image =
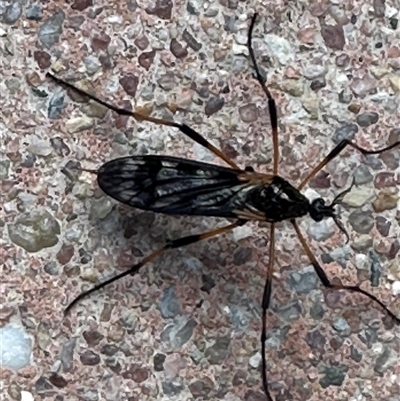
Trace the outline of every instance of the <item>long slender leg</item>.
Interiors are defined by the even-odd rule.
[[[140,268],[160,255],[166,250],[182,247],[209,238],[213,237],[226,232],[234,228],[245,224],[247,222],[243,220],[238,220],[224,227],[218,228],[205,233],[187,236],[174,240],[169,241],[162,247],[155,251],[127,270],[102,282],[83,292],[74,299],[66,308],[64,314],[67,315],[75,304],[90,294],[128,275],[133,275],[137,273]]]
[[[69,88],[83,96],[85,96],[98,103],[115,112],[119,115],[129,116],[139,121],[146,121],[161,125],[173,127],[179,129],[184,134],[210,151],[223,160],[234,169],[241,170],[231,159],[220,150],[207,141],[203,136],[185,124],[181,124],[171,121],[152,117],[133,111],[120,108],[102,100],[99,98],[55,76],[47,72],[46,76],[50,78],[58,84],[65,87]]]
[[[267,310],[268,312],[271,296],[272,278],[275,255],[275,224],[271,222],[270,231],[269,258],[266,279],[262,301],[262,323],[261,344],[262,366],[262,378],[264,391],[266,395],[268,401],[273,401],[268,388],[267,372],[266,355],[266,347],[265,347],[267,327]]]
[[[315,167],[301,183],[298,188],[298,190],[303,189],[306,184],[328,163],[332,160],[349,145],[364,155],[379,154],[394,148],[400,145],[400,141],[382,149],[376,150],[369,150],[365,149],[350,141],[346,139],[344,139]]]
[[[324,271],[320,265],[311,251],[295,220],[291,220],[297,234],[302,245],[314,268],[323,285],[327,288],[335,290],[345,290],[362,294],[366,296],[381,306],[381,308],[396,322],[394,323],[400,324],[400,318],[390,311],[385,304],[373,295],[362,289],[358,286],[352,286],[338,285],[332,284]]]
[[[247,46],[248,46],[250,57],[252,61],[253,66],[255,70],[257,79],[261,86],[268,99],[268,105],[272,130],[273,148],[273,174],[278,175],[279,154],[278,133],[278,123],[277,114],[276,103],[269,90],[266,85],[266,80],[261,74],[257,63],[255,58],[254,51],[252,45],[252,34],[256,19],[258,14],[256,12],[252,18],[249,29]]]

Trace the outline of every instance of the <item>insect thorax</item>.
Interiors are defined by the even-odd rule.
[[[300,217],[309,213],[310,209],[310,202],[305,196],[288,182],[280,177],[276,176],[269,185],[257,189],[250,194],[248,201],[254,208],[265,214],[267,222],[276,222]]]

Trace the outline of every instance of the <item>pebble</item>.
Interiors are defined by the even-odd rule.
[[[392,288],[392,294],[395,296],[399,296],[400,294],[400,281],[395,281],[394,283],[393,281]]]
[[[181,307],[178,299],[176,296],[176,286],[171,286],[165,290],[159,306],[160,312],[163,318],[173,318],[181,313]]]
[[[291,45],[285,38],[278,36],[274,34],[268,34],[264,36],[264,43],[266,44],[270,54],[278,60],[281,65],[287,65],[294,61],[294,52]]]
[[[335,233],[337,228],[332,219],[325,219],[320,222],[310,221],[309,225],[307,229],[307,234],[312,238],[317,241],[325,241],[331,237]]]
[[[377,123],[379,119],[379,117],[378,113],[374,112],[366,112],[357,116],[356,120],[359,126],[363,127],[367,127],[369,126]]]
[[[197,324],[194,319],[180,316],[177,316],[172,324],[167,325],[161,334],[161,337],[164,341],[167,340],[172,348],[176,350],[180,349],[185,343],[189,341]]]
[[[3,368],[17,370],[29,366],[31,358],[33,342],[22,326],[18,326],[14,324],[10,324],[0,328],[0,358]]]
[[[40,3],[33,3],[29,5],[28,5],[25,12],[26,18],[35,21],[40,21],[42,18],[43,13],[42,10]]]
[[[94,121],[93,119],[86,116],[80,116],[82,117],[78,117],[72,118],[66,121],[65,126],[68,132],[72,134],[81,132],[89,129],[93,127],[94,125]]]
[[[45,139],[41,139],[33,135],[30,138],[30,145],[28,146],[28,150],[35,155],[43,157],[47,157],[48,156],[52,153],[53,149],[49,140]]]
[[[335,144],[337,144],[343,140],[343,139],[352,140],[355,138],[355,134],[357,133],[359,129],[357,125],[352,123],[350,123],[342,126],[336,129],[332,139]]]
[[[227,357],[231,340],[229,336],[224,336],[216,339],[213,345],[205,349],[204,354],[205,357],[211,365],[219,365]]]
[[[247,225],[239,227],[236,227],[232,232],[232,236],[234,241],[236,242],[242,239],[250,237],[253,235],[253,231],[251,227]]]
[[[18,20],[22,13],[21,1],[14,0],[10,2],[6,8],[5,12],[2,17],[2,21],[6,24],[12,25],[13,24]]]
[[[63,24],[65,19],[65,15],[61,10],[44,21],[40,27],[38,31],[38,38],[47,49],[50,49],[54,44],[58,42],[61,35],[63,31]]]
[[[372,215],[370,211],[364,211],[357,209],[349,215],[349,220],[348,218],[349,223],[355,231],[361,234],[369,234],[374,225],[374,220]]]
[[[205,108],[205,113],[207,116],[211,116],[211,115],[216,113],[221,110],[224,105],[225,102],[223,98],[218,96],[214,96],[207,101]]]
[[[378,82],[375,78],[368,74],[366,74],[361,78],[354,78],[351,83],[350,86],[351,90],[358,96],[360,97],[364,97],[369,94],[378,87]]]
[[[288,281],[290,288],[294,288],[297,293],[302,294],[307,294],[319,287],[319,281],[318,277],[315,273],[314,269],[310,266],[299,271],[295,271],[290,274]]]
[[[249,358],[249,364],[252,368],[257,369],[261,366],[262,357],[260,352],[258,352],[254,354],[254,355]]]
[[[47,210],[35,209],[31,211],[24,213],[17,217],[14,222],[8,225],[8,233],[12,242],[30,252],[37,252],[42,249],[54,246],[58,243],[58,236],[61,232],[59,223],[57,221]]]
[[[369,187],[354,187],[350,192],[346,194],[343,200],[343,204],[353,208],[359,208],[364,205],[370,202],[374,198],[375,194],[373,188]]]

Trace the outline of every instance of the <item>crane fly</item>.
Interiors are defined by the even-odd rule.
[[[300,192],[310,180],[346,148],[350,147],[364,155],[376,155],[400,146],[400,141],[379,150],[367,150],[344,138],[315,168],[311,170],[297,188],[278,175],[279,150],[278,143],[278,120],[276,103],[257,64],[252,44],[252,36],[257,14],[253,14],[249,28],[247,44],[252,65],[255,71],[256,78],[267,98],[272,133],[273,151],[273,168],[271,174],[257,173],[250,167],[243,169],[196,131],[184,124],[148,116],[140,113],[119,108],[100,99],[49,73],[46,75],[59,84],[70,89],[104,106],[120,115],[129,116],[139,121],[146,121],[159,125],[176,128],[184,134],[216,155],[230,166],[226,167],[177,157],[152,155],[124,157],[109,161],[96,170],[85,170],[97,174],[98,185],[109,196],[123,203],[138,209],[173,215],[193,215],[221,217],[234,220],[229,225],[200,234],[191,235],[170,241],[127,270],[98,284],[76,297],[66,308],[65,313],[69,312],[76,303],[92,293],[125,276],[137,273],[141,267],[158,257],[166,250],[186,246],[227,232],[250,221],[266,222],[270,224],[269,249],[269,259],[261,305],[262,311],[261,346],[263,387],[267,401],[273,401],[268,385],[266,355],[267,312],[270,304],[274,261],[275,239],[275,224],[288,219],[293,226],[300,242],[323,286],[332,290],[345,290],[362,294],[380,306],[393,320],[396,324],[400,324],[400,318],[390,311],[386,305],[375,296],[356,285],[333,284],[312,252],[295,219],[308,215],[317,222],[327,218],[332,218],[340,230],[347,235],[345,228],[338,218],[337,207],[354,184],[337,195],[331,203],[327,203],[323,198],[317,198],[311,202]]]

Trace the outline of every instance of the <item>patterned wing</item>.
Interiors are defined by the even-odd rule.
[[[106,194],[119,201],[136,208],[167,214],[184,215],[196,215],[234,218],[238,217],[237,211],[247,210],[246,201],[252,191],[259,188],[262,183],[247,172],[211,164],[174,157],[146,155],[147,156],[133,156],[115,159],[103,165],[98,172],[98,182],[100,187]],[[260,216],[253,216],[249,215],[240,217],[246,219],[260,219]],[[264,181],[269,176],[263,175]]]

